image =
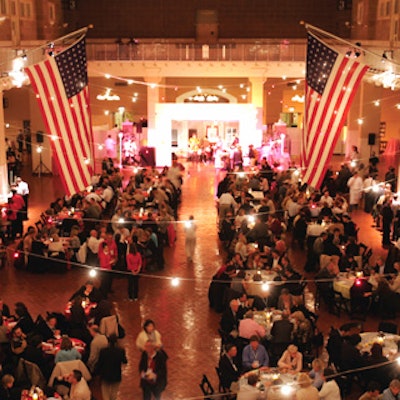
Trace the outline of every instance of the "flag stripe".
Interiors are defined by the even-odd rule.
[[[85,42],[83,37],[62,52],[35,65],[26,68],[32,87],[37,95],[42,115],[49,133],[56,136],[58,140],[51,140],[52,151],[67,195],[71,195],[86,188],[90,183],[93,170],[92,162],[94,154],[93,149],[93,137],[91,124],[87,78]],[[88,165],[84,160],[89,160]]]
[[[70,180],[71,176],[71,172],[69,169],[69,165],[66,161],[64,156],[68,154],[63,147],[61,147],[60,142],[63,142],[63,138],[57,133],[61,131],[62,127],[57,116],[58,110],[55,109],[54,104],[55,94],[52,85],[52,80],[48,74],[47,65],[46,67],[47,60],[44,63],[35,65],[33,68],[37,76],[36,80],[43,83],[40,87],[41,91],[40,96],[41,103],[43,106],[44,112],[43,117],[50,134],[61,138],[56,140],[50,140],[52,147],[57,155],[56,160],[60,167],[59,172],[68,170],[68,174],[63,173],[64,181],[67,191],[71,190],[71,184]]]
[[[306,169],[303,177],[303,181],[313,187],[320,188],[337,142],[346,119],[349,108],[356,92],[368,67],[359,63],[356,59],[351,59],[334,51],[310,33],[308,37],[307,62],[307,74],[305,104],[305,117],[301,157],[303,165]]]
[[[52,90],[55,96],[52,102],[53,107],[57,111],[56,116],[58,123],[61,128],[61,140],[58,141],[63,150],[63,155],[67,163],[69,172],[71,174],[70,179],[74,189],[74,193],[80,190],[78,188],[84,186],[82,179],[84,173],[82,168],[84,157],[80,150],[79,146],[76,146],[77,135],[73,134],[74,127],[74,123],[71,117],[71,108],[67,99],[60,90],[60,77],[55,74],[54,65],[49,65],[55,63],[54,59],[50,59],[48,63],[45,63],[50,78],[52,82]]]

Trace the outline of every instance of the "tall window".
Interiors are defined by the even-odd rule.
[[[55,22],[56,18],[55,4],[53,2],[49,2],[48,5],[49,21],[52,26]]]
[[[32,1],[30,0],[20,0],[20,16],[21,18],[30,19],[33,17],[32,14]]]
[[[0,14],[4,14],[3,15],[7,14],[7,0],[0,0]]]
[[[363,24],[364,14],[364,4],[363,2],[359,2],[357,5],[357,23],[358,25],[362,25]]]

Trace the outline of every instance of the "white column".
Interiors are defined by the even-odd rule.
[[[147,140],[148,146],[155,147],[158,139],[155,130],[156,122],[155,124],[156,114],[156,104],[160,102],[160,90],[157,84],[161,81],[161,77],[152,77],[148,76],[143,79],[148,83],[147,92],[147,117],[148,121]]]
[[[0,90],[0,204],[3,204],[7,202],[8,198],[9,189],[8,188],[8,175],[6,155],[5,136],[4,110],[2,106],[3,102],[3,92],[4,91]]]

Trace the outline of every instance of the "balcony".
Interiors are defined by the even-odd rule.
[[[212,44],[205,44],[190,42],[166,40],[145,40],[135,43],[127,41],[120,41],[120,43],[102,43],[92,40],[88,40],[87,45],[87,56],[89,61],[203,61],[211,61],[266,62],[288,62],[295,61],[300,62],[305,60],[306,50],[306,42],[302,40],[294,40],[294,42],[270,40],[229,41]]]

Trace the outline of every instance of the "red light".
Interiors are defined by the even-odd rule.
[[[19,258],[19,252],[15,252],[14,255],[15,260],[17,258]]]
[[[360,279],[356,279],[355,284],[357,286],[361,286],[361,282],[362,283]]]

